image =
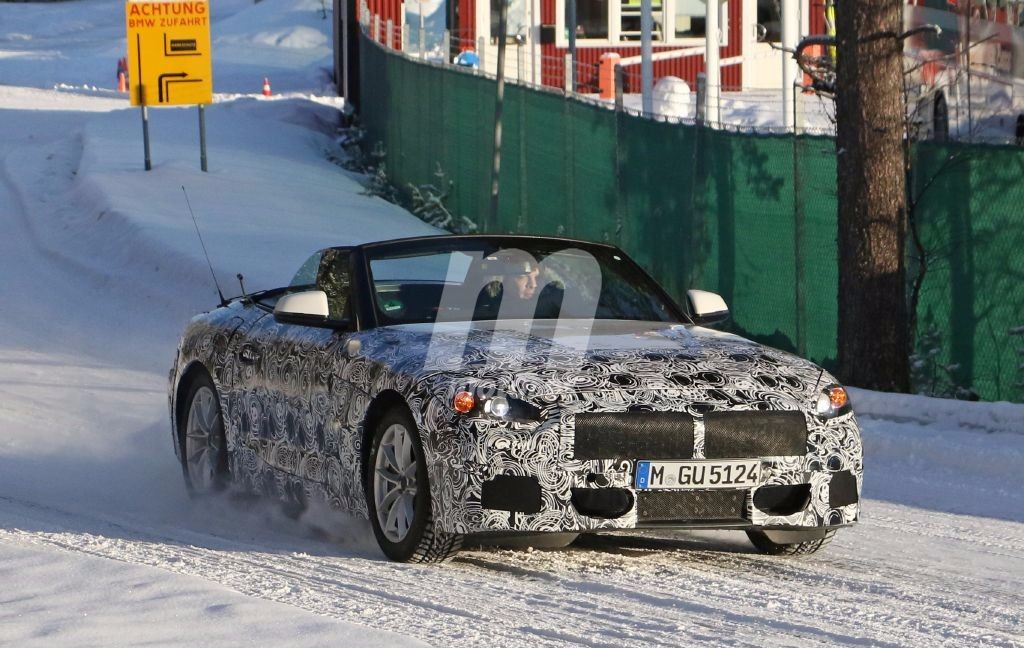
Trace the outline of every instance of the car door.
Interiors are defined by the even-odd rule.
[[[351,321],[351,254],[346,249],[328,249],[318,253],[305,263],[291,283],[294,289],[319,289],[327,293],[330,327],[308,326],[278,322],[273,316],[266,317],[254,327],[247,343],[239,348],[240,362],[249,362],[255,366],[249,401],[253,439],[263,460],[276,469],[313,482],[327,483],[327,458],[332,449],[330,427],[336,422],[346,391],[334,389],[339,363],[345,360],[345,346],[351,333],[346,323]]]

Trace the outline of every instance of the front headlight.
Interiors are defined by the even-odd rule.
[[[817,396],[814,408],[817,415],[822,418],[827,419],[833,418],[848,413],[853,409],[847,391],[842,386],[833,384],[828,386]]]
[[[459,391],[455,395],[451,406],[459,413],[474,416],[481,416],[501,420],[525,423],[533,423],[541,421],[541,413],[539,408],[525,401],[517,399],[500,392],[487,392],[490,390],[477,390],[473,391]]]

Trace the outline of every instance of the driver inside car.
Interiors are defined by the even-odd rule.
[[[481,267],[486,283],[477,296],[473,320],[520,319],[558,319],[564,291],[560,284],[541,272],[541,268],[531,256],[511,252],[502,252],[485,258]]]

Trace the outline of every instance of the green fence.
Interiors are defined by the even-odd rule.
[[[362,118],[370,144],[383,143],[387,174],[398,187],[435,182],[438,168],[454,183],[448,205],[453,212],[473,219],[482,231],[552,234],[614,243],[624,248],[679,299],[690,286],[720,292],[732,308],[734,331],[832,367],[836,356],[837,300],[835,149],[832,138],[740,134],[645,119],[564,97],[558,93],[506,84],[498,220],[489,218],[495,82],[483,76],[406,59],[365,41],[361,54]],[[1024,337],[1009,334],[1024,323],[1024,191],[1019,190],[1024,153],[1017,149],[921,147],[916,151],[922,239],[928,252],[920,302],[921,324],[942,332],[928,338],[917,373],[933,382],[932,391],[951,391],[954,384],[975,390],[982,398],[1024,400],[1015,347],[1024,347]]]

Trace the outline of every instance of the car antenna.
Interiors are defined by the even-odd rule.
[[[244,284],[244,277],[240,272],[236,276],[239,282],[243,299],[243,300],[247,302],[252,302],[251,298],[247,295]]]
[[[820,384],[822,376],[823,376],[824,368],[821,368],[814,388],[811,392],[816,392],[818,387]]]
[[[182,185],[182,189],[185,196],[187,206],[194,224],[194,226],[206,259],[215,285],[220,299],[220,306],[224,308],[229,302],[225,299],[220,287],[206,248],[203,240],[193,211],[191,207],[188,195],[184,185]]]

